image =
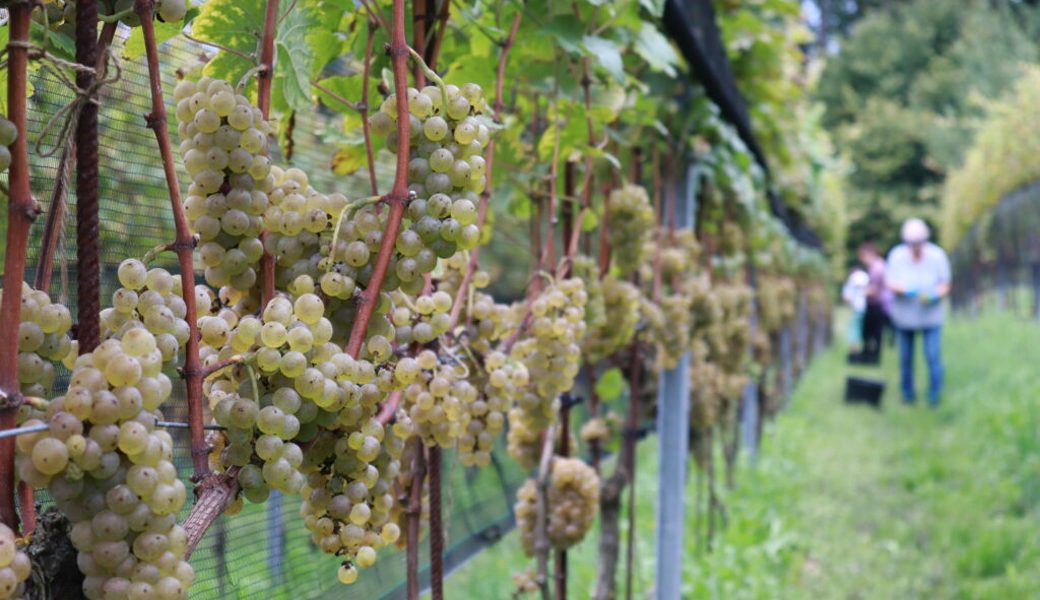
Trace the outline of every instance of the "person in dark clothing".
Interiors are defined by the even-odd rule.
[[[879,364],[881,355],[882,338],[888,317],[888,304],[891,300],[891,296],[885,283],[885,260],[874,243],[867,242],[858,247],[858,258],[869,277],[866,295],[867,303],[863,323],[863,349],[860,356],[860,361],[869,364]]]

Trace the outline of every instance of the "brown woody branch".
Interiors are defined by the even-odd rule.
[[[176,250],[182,278],[182,295],[186,308],[185,318],[191,331],[185,346],[185,362],[183,368],[188,406],[192,461],[196,477],[205,477],[210,473],[207,456],[209,447],[204,438],[203,419],[202,373],[199,352],[199,338],[192,248],[194,241],[181,198],[178,179],[168,131],[166,112],[159,69],[159,61],[152,14],[153,0],[136,0],[134,8],[140,20],[147,58],[151,99],[151,111],[146,117],[148,125],[154,132],[158,145],[169,195],[176,233]]]
[[[31,4],[19,2],[9,6],[10,39],[13,43],[8,45],[8,118],[17,128],[18,136],[10,148],[12,157],[9,174],[8,225],[4,266],[5,279],[9,290],[18,290],[23,279],[29,230],[32,222],[30,216],[35,205],[30,189],[26,119],[26,96],[29,30]],[[17,531],[18,525],[14,494],[15,470],[14,464],[15,442],[13,438],[0,439],[0,489],[6,490],[0,496],[0,521]],[[7,343],[0,345],[0,393],[10,396],[19,392],[17,344]],[[5,293],[0,304],[0,334],[7,340],[16,339],[20,321],[20,292]],[[15,407],[0,408],[0,430],[15,427]]]

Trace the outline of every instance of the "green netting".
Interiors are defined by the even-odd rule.
[[[101,92],[99,151],[101,180],[102,301],[105,306],[117,285],[114,269],[123,258],[142,256],[157,245],[173,240],[174,232],[163,174],[153,135],[142,118],[149,110],[147,70],[142,59],[121,62],[122,77]],[[298,514],[299,498],[273,496],[265,505],[248,505],[238,516],[221,518],[206,535],[192,559],[198,578],[189,596],[194,599],[238,598],[301,599],[342,597],[348,593],[335,577],[338,561],[313,546]],[[511,525],[513,493],[527,474],[505,456],[504,445],[497,451],[491,468],[467,469],[455,462],[450,451],[444,457],[446,549],[449,566],[494,540]],[[342,129],[342,118],[320,108],[295,115],[293,155],[289,161],[278,148],[271,148],[274,162],[304,168],[316,189],[338,191],[350,197],[368,196],[368,180],[363,174],[344,176],[332,173],[330,156]],[[75,183],[73,173],[66,198],[68,205],[52,278],[52,295],[76,311]],[[46,71],[34,73],[29,115],[30,145],[40,139],[51,116],[74,98],[70,90]],[[378,563],[349,589],[350,597],[379,598],[402,594],[405,569],[403,552],[385,550]],[[44,138],[43,151],[56,150],[49,158],[32,151],[31,189],[46,212],[60,177],[59,165],[66,140],[55,140],[57,127]],[[178,71],[198,63],[205,48],[180,39],[163,44],[159,52],[168,111],[173,114],[172,92]],[[31,282],[37,269],[43,225],[42,217],[32,230],[26,277]],[[186,430],[173,430],[179,449],[175,460],[186,482],[191,473]],[[165,406],[167,420],[186,422],[183,390]],[[394,167],[388,159],[377,163],[381,189],[389,189]],[[176,269],[174,256],[163,253],[153,264]],[[190,180],[178,164],[183,190]],[[420,558],[425,569],[428,554],[425,542]],[[45,506],[51,502],[42,490],[37,499]],[[116,42],[117,48],[128,31],[122,28]],[[170,131],[176,140],[176,127],[171,115]]]

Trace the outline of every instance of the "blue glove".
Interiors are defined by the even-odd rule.
[[[919,300],[922,304],[929,305],[937,303],[939,300],[939,295],[934,289],[930,289],[920,295]]]

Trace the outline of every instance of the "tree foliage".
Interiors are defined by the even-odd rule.
[[[942,183],[949,170],[957,167],[973,136],[974,120],[982,114],[982,100],[1000,95],[1018,76],[1021,61],[1036,60],[1039,46],[1029,33],[1037,15],[1036,9],[1015,3],[949,0],[919,0],[872,12],[858,22],[835,56],[828,58],[816,95],[826,106],[823,122],[833,133],[838,146],[855,167],[850,174],[850,248],[870,238],[885,243],[894,243],[900,220],[915,214],[936,222]]]

